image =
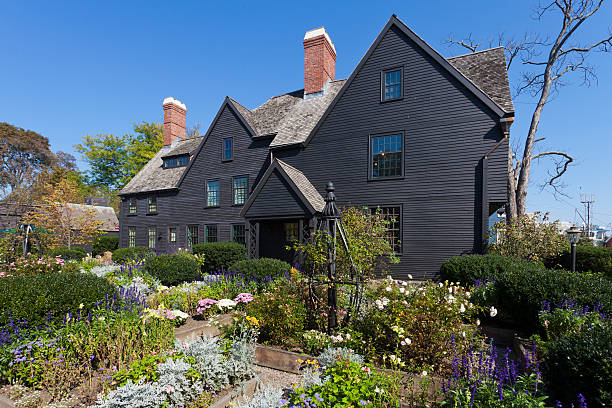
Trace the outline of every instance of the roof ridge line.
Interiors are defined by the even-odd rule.
[[[448,60],[452,59],[457,58],[474,55],[477,54],[487,52],[501,48],[504,49],[504,47],[502,46],[499,46],[495,47],[489,48],[482,50],[478,51],[470,52],[463,54],[451,57],[445,58]]]

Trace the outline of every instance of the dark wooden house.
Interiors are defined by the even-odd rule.
[[[436,278],[441,263],[450,256],[483,251],[490,215],[507,202],[508,136],[514,113],[502,47],[451,58],[444,58],[393,15],[348,79],[335,80],[336,50],[324,27],[307,32],[304,39],[305,59],[305,89],[273,97],[251,111],[227,96],[204,137],[185,140],[185,105],[171,97],[164,100],[164,148],[121,190],[120,246],[150,246],[169,253],[198,242],[235,241],[246,243],[250,256],[280,258],[292,261],[294,256],[284,248],[287,242],[307,236],[324,204],[325,185],[331,180],[335,185],[338,204],[378,208],[391,219],[389,235],[401,261],[392,268],[396,277]]]

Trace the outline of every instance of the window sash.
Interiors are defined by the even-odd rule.
[[[403,134],[379,136],[371,137],[371,177],[376,178],[393,177],[402,176],[402,167],[403,151],[402,147],[403,141]]]
[[[130,198],[128,204],[128,213],[131,214],[136,214],[137,210],[137,202],[135,198]]]
[[[135,247],[136,245],[136,232],[135,227],[128,227],[128,246],[131,247]]]
[[[246,242],[246,234],[245,225],[243,224],[235,224],[237,225],[233,225],[232,232],[232,238],[233,242],[237,242],[243,244],[247,243]]]
[[[148,199],[148,212],[151,213],[156,213],[157,211],[157,197],[155,196],[149,196]]]
[[[401,206],[378,206],[370,209],[372,215],[376,216],[377,215],[388,221],[387,228],[387,238],[395,253],[401,253]]]
[[[223,139],[223,160],[231,160],[233,157],[233,139],[231,138],[225,138],[227,139]]]
[[[207,225],[206,228],[206,242],[217,242],[218,240],[218,229],[216,225]]]
[[[245,203],[247,198],[248,190],[248,177],[235,177],[233,180],[233,205],[240,205]]]
[[[169,230],[169,242],[174,243],[176,243],[177,233],[177,228],[175,227],[170,227]]]
[[[187,248],[192,248],[193,246],[194,245],[198,243],[198,237],[199,233],[198,228],[199,230],[198,225],[188,225],[187,228],[187,237],[186,244]]]
[[[207,206],[210,207],[214,207],[219,206],[219,194],[220,186],[219,181],[210,181],[208,182],[207,183]]]
[[[383,73],[384,79],[384,95],[383,100],[388,100],[397,99],[402,97],[402,69],[397,70],[389,71]]]
[[[157,234],[156,227],[149,227],[148,230],[148,244],[149,248],[154,249],[156,248],[156,236]]]
[[[177,156],[179,157],[175,157],[164,159],[164,168],[170,168],[183,167],[188,165],[189,161],[189,157],[187,156]]]

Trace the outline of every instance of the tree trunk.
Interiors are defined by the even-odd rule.
[[[508,178],[507,182],[508,198],[508,208],[506,208],[506,221],[509,222],[517,218],[516,184],[516,175],[514,169],[514,164],[513,159],[512,150],[509,145],[508,154]]]

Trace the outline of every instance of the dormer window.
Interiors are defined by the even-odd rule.
[[[179,156],[164,158],[164,168],[168,169],[169,168],[183,167],[188,165],[189,161],[189,156],[187,155],[181,155],[183,156]]]
[[[395,69],[387,70],[382,72],[381,79],[381,83],[382,87],[381,92],[381,98],[383,102],[388,101],[400,99],[403,97],[402,84],[402,70],[400,67]]]
[[[233,159],[233,138],[227,138],[223,139],[223,145],[222,160],[224,161],[228,161]]]

